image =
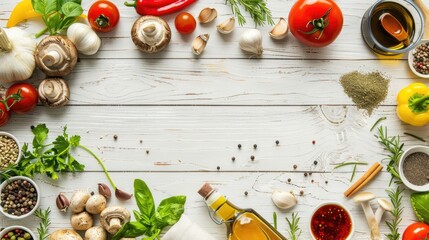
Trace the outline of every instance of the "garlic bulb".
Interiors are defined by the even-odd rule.
[[[280,190],[275,190],[272,194],[272,196],[271,197],[273,202],[278,208],[283,209],[288,209],[296,205],[298,201],[297,199],[292,193]]]
[[[262,35],[260,31],[256,29],[248,29],[242,33],[241,37],[239,41],[239,45],[242,50],[258,55],[260,55],[263,53],[262,40]]]
[[[38,88],[39,98],[44,105],[53,108],[57,108],[65,105],[68,103],[70,96],[70,92],[69,87],[67,83],[64,79],[60,78],[50,78],[43,80],[40,84]]]
[[[79,23],[74,23],[68,28],[67,33],[67,35],[68,39],[74,43],[78,51],[79,52],[85,55],[93,55],[98,52],[99,49],[101,45],[101,40],[95,32],[96,31],[93,31],[91,27],[85,24]]]
[[[235,24],[235,19],[236,18],[232,17],[221,23],[222,24],[217,25],[217,29],[220,33],[224,34],[228,34],[232,32],[234,30]]]
[[[6,29],[0,28],[0,83],[7,83],[17,81],[21,81],[30,78],[35,68],[35,63],[34,52],[36,45],[32,38],[31,39],[30,34],[18,28],[12,28]]]
[[[209,23],[213,21],[217,16],[217,10],[214,8],[208,7],[201,10],[201,11],[198,17],[199,22],[204,24],[205,23]]]
[[[133,25],[131,33],[132,39],[135,45],[142,51],[148,53],[154,53],[162,51],[169,43],[171,38],[171,31],[169,26],[167,22],[161,18],[155,16],[151,16],[147,15],[139,18]]]
[[[282,16],[279,21],[273,28],[269,33],[272,38],[278,40],[283,39],[287,36],[288,30],[288,25],[286,20],[285,20]]]
[[[209,34],[203,34],[198,36],[197,36],[194,40],[192,44],[192,52],[196,55],[198,56],[199,55],[203,52],[206,46],[207,42],[209,39]]]

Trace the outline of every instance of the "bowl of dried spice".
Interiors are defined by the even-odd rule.
[[[13,135],[7,132],[1,132],[0,130],[0,171],[6,169],[10,166],[14,164],[18,163],[21,157],[21,146],[17,138]]]
[[[429,147],[423,146],[413,146],[406,150],[402,155],[399,162],[399,174],[401,179],[405,186],[415,191],[422,192],[429,191]]]
[[[408,59],[408,63],[410,68],[414,74],[422,78],[429,78],[429,40],[423,40],[416,48],[409,52]]]

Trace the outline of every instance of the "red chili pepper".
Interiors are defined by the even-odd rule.
[[[149,15],[158,16],[165,15],[180,11],[198,0],[136,0],[132,2],[125,2],[124,4],[129,7],[135,7],[137,13],[141,15]]]

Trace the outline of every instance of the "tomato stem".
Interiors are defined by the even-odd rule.
[[[100,14],[100,15],[95,21],[98,27],[103,28],[108,27],[110,25],[109,18],[104,15],[105,14]]]
[[[8,96],[4,99],[0,99],[0,103],[1,101],[4,105],[7,111],[10,111],[11,107],[16,104],[16,103],[21,101],[23,98],[22,94],[20,93],[22,92],[20,88],[17,93],[13,94],[12,94]],[[7,102],[9,99],[13,99],[14,100],[12,104],[9,106]]]
[[[332,9],[332,8],[333,7],[329,8],[321,18],[311,20],[306,24],[306,28],[308,28],[310,24],[311,25],[314,27],[312,30],[305,32],[300,30],[302,33],[310,35],[320,31],[320,33],[318,37],[315,39],[319,40],[322,37],[324,30],[329,24],[329,19],[327,19],[327,18],[330,13]]]

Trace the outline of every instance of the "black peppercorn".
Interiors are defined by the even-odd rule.
[[[276,140],[275,144],[276,142],[276,145],[279,145],[279,140]]]
[[[250,157],[253,162],[255,158],[255,157],[253,155]]]
[[[301,196],[305,193],[304,192],[303,190],[300,190],[300,194]]]
[[[255,149],[257,149],[257,144],[254,144],[253,147]]]
[[[232,157],[232,161],[235,161],[235,157]]]
[[[241,149],[242,145],[240,144],[238,144],[238,148]]]
[[[113,136],[114,140],[117,140],[118,138],[118,136],[116,134]]]
[[[146,150],[146,154],[149,154],[149,150]]]
[[[244,194],[246,196],[248,196],[248,191],[245,191]]]
[[[312,142],[313,146],[316,142],[314,139]]]
[[[305,171],[304,176],[307,177],[308,173],[306,172]]]
[[[292,168],[297,169],[297,165],[296,164],[292,166],[294,167]]]
[[[288,178],[287,182],[288,180],[289,184],[291,182],[291,178]]]
[[[316,159],[314,162],[314,165],[317,165],[318,163],[318,161]]]
[[[328,181],[326,179],[325,184],[328,184]]]

